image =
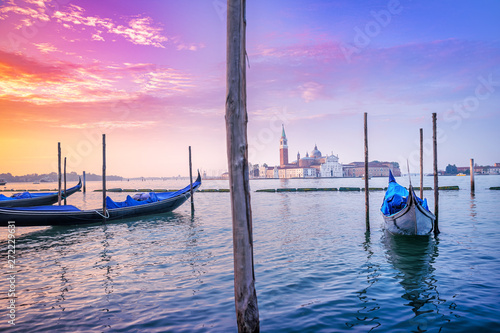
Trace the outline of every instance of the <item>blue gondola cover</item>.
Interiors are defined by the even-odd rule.
[[[398,212],[406,206],[409,193],[406,188],[398,184],[393,176],[391,171],[389,169],[389,183],[388,188],[385,195],[381,210],[384,215],[389,216],[394,214]],[[422,200],[416,196],[417,201],[422,205],[422,207],[429,211],[427,199]]]

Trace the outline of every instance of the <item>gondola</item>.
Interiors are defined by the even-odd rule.
[[[411,182],[408,190],[397,183],[390,170],[389,175],[389,184],[381,209],[385,223],[386,230],[393,234],[410,235],[428,235],[432,232],[436,218],[429,210],[426,199],[423,200],[417,197],[411,184]]]
[[[36,193],[24,192],[13,195],[10,197],[0,194],[0,207],[23,207],[40,206],[51,205],[58,202],[58,193]],[[78,191],[79,191],[82,186],[81,178],[80,177],[78,184],[73,187],[61,192],[62,199],[66,198]]]
[[[102,208],[91,210],[81,210],[71,205],[61,206],[49,206],[18,208],[0,208],[0,226],[6,226],[9,221],[14,221],[16,226],[48,226],[83,225],[97,223],[101,223],[105,220],[110,221],[133,217],[170,212],[178,207],[190,198],[190,184],[184,188],[178,191],[161,193],[154,192],[138,194],[137,200],[128,195],[126,200],[122,202],[116,202],[107,196],[106,201],[106,210],[104,213]],[[193,184],[193,191],[196,191],[201,185],[201,177],[198,172],[198,177]]]

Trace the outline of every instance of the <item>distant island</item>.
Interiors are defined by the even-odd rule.
[[[7,183],[12,182],[58,182],[58,174],[55,172],[47,174],[31,174],[20,176],[14,176],[10,173],[0,173],[0,178],[6,181]],[[90,173],[86,173],[86,181],[98,181],[102,180],[102,176]],[[66,178],[69,182],[77,181],[81,175],[78,175],[76,172],[66,173]],[[107,175],[106,179],[110,181],[119,181],[124,179],[120,176],[111,175]]]
[[[293,161],[289,161],[288,145],[288,140],[286,136],[284,125],[282,125],[282,133],[280,138],[279,147],[280,164],[275,166],[268,166],[265,162],[261,167],[258,164],[250,166],[250,178],[315,178],[348,177],[364,177],[365,173],[365,167],[364,162],[354,162],[347,164],[341,164],[339,161],[339,156],[332,153],[324,155],[318,149],[316,143],[312,152],[306,152],[305,157],[301,157],[300,152],[297,153],[297,159]],[[400,176],[401,173],[398,162],[390,162],[372,161],[368,163],[368,177],[387,177],[391,171],[394,176]],[[228,178],[228,172],[222,175],[223,180]]]
[[[496,175],[500,175],[500,163],[496,163],[492,166],[489,165],[485,166],[480,166],[476,164],[474,166],[474,174]],[[470,175],[470,166],[462,167],[458,167],[454,164],[455,165],[448,164],[445,170],[442,174],[445,175]]]

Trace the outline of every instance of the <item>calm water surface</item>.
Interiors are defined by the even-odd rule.
[[[256,284],[262,332],[469,332],[476,329],[485,332],[500,332],[500,245],[498,233],[500,229],[500,191],[487,190],[491,186],[500,186],[500,176],[476,176],[476,196],[470,197],[468,177],[441,177],[439,185],[460,185],[461,191],[440,191],[440,235],[435,238],[403,238],[386,235],[382,228],[383,220],[379,211],[384,192],[371,192],[371,232],[365,232],[364,192],[252,193]],[[16,326],[7,324],[8,287],[6,229],[0,229],[1,272],[0,296],[0,329],[15,332],[236,332],[233,290],[232,234],[229,193],[200,193],[195,196],[196,211],[192,216],[189,204],[183,205],[173,213],[101,225],[82,227],[17,228],[16,237]],[[360,179],[324,179],[320,180],[251,180],[252,191],[262,188],[364,186]],[[87,194],[77,193],[68,202],[82,208],[98,208],[102,200],[101,193],[91,192],[101,184],[90,182]],[[134,188],[180,188],[188,182],[178,181],[110,182],[109,187]],[[228,188],[227,181],[205,181],[201,188]],[[386,187],[386,179],[371,179],[370,187]],[[425,191],[430,207],[434,207],[432,191]],[[111,193],[112,199],[124,199],[125,193]],[[425,186],[432,186],[432,177],[425,177]],[[7,188],[17,188],[22,184],[8,184]],[[48,184],[27,186],[34,189]],[[406,179],[400,179],[400,184],[407,185]]]

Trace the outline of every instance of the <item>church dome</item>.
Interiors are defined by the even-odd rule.
[[[313,158],[318,158],[322,157],[322,156],[321,152],[317,149],[317,145],[316,144],[314,148],[311,152],[310,157]]]

